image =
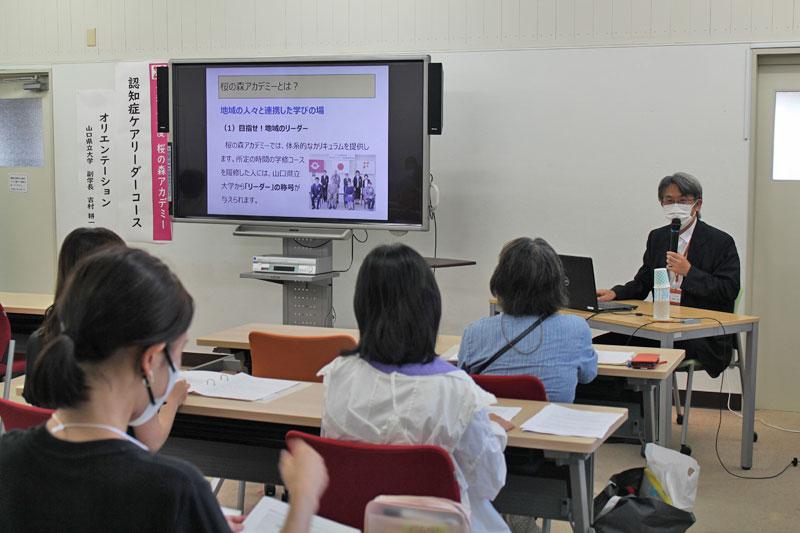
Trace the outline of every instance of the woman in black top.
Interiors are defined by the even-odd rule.
[[[59,253],[55,295],[55,303],[61,299],[67,277],[80,261],[91,254],[108,247],[125,246],[124,242],[114,231],[101,227],[93,228],[78,228],[69,233],[63,242]],[[156,417],[140,427],[134,428],[133,433],[139,440],[147,445],[153,453],[161,449],[168,436],[177,410],[185,400],[188,393],[188,384],[181,379],[176,384],[163,408]],[[43,324],[29,338],[26,345],[26,375],[30,377],[43,346],[47,341],[60,333],[60,323],[54,311],[55,304],[47,310]],[[22,395],[29,404],[41,407],[51,407],[35,395],[31,385],[31,380],[26,380]]]
[[[155,416],[176,382],[194,303],[175,275],[162,262],[145,252],[119,246],[105,249],[80,262],[67,281],[55,308],[61,330],[47,342],[29,378],[34,395],[57,410],[46,424],[30,430],[9,432],[0,439],[0,531],[227,531],[241,528],[241,517],[228,523],[202,474],[188,462],[149,454],[147,446],[125,432],[128,426],[139,427]],[[326,481],[321,458],[295,442],[280,463],[294,501],[285,531],[301,531],[307,526]]]

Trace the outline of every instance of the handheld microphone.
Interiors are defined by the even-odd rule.
[[[673,218],[671,222],[670,229],[670,240],[669,251],[674,252],[678,252],[678,244],[679,236],[681,225],[681,220],[678,218]]]

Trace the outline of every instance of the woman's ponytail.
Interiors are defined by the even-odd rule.
[[[84,371],[80,367],[76,358],[76,344],[72,336],[65,332],[59,334],[46,344],[36,361],[31,374],[28,378],[31,382],[31,390],[41,407],[51,408],[72,407],[88,399],[88,393]]]

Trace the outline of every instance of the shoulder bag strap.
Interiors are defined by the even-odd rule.
[[[524,338],[534,331],[543,322],[546,317],[540,317],[540,318],[500,349],[493,355],[489,358],[483,361],[470,366],[462,365],[462,369],[469,374],[480,374],[493,364],[498,359]]]

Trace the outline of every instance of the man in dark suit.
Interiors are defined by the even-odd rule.
[[[310,193],[311,199],[311,209],[319,209],[320,204],[321,192],[321,187],[318,177],[314,177],[314,183],[312,184]]]
[[[329,177],[326,172],[323,172],[320,182],[321,186],[321,190],[320,199],[325,201],[329,200],[328,199]]]
[[[698,180],[688,173],[680,172],[662,179],[658,187],[659,200],[668,222],[677,217],[682,221],[677,252],[669,251],[670,225],[650,231],[642,265],[632,280],[609,290],[601,289],[597,291],[599,301],[632,299],[643,300],[651,293],[654,282],[654,269],[667,267],[670,278],[672,303],[690,307],[729,312],[733,312],[735,302],[740,290],[740,262],[735,243],[730,235],[699,220],[702,201],[702,188]],[[674,347],[685,349],[688,358],[698,358],[711,377],[717,377],[729,365],[734,345],[733,335],[676,342]],[[624,344],[628,341],[627,335],[605,334],[595,339],[595,343]],[[636,338],[631,345],[650,345],[647,339]]]

